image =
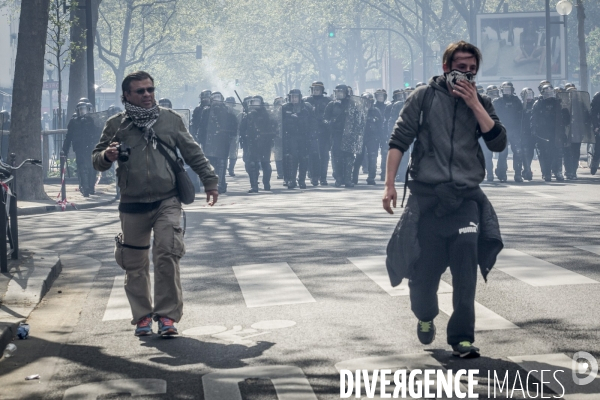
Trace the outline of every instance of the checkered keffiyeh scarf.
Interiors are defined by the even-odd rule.
[[[156,104],[151,108],[148,109],[136,106],[126,101],[124,104],[126,115],[132,120],[133,124],[140,128],[144,133],[144,138],[148,143],[151,139],[154,148],[156,148],[156,141],[154,138],[155,134],[152,127],[156,122],[159,116],[159,108]]]

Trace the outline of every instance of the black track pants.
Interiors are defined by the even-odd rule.
[[[478,266],[477,257],[477,244],[479,232],[479,212],[477,203],[473,201],[465,201],[457,211],[447,216],[439,218],[431,211],[422,215],[419,224],[418,238],[421,249],[421,254],[409,283],[411,304],[411,308],[416,317],[422,321],[432,321],[439,313],[437,292],[441,276],[449,265],[452,274],[453,298],[454,311],[449,321],[447,329],[447,341],[451,346],[463,341],[474,342],[475,314],[475,298]]]

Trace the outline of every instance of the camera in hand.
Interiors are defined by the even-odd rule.
[[[127,162],[131,153],[131,147],[124,143],[118,143],[120,144],[116,147],[118,152],[118,160],[121,162]]]

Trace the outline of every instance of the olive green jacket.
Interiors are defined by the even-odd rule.
[[[121,203],[148,203],[166,199],[178,195],[176,184],[175,174],[166,158],[158,150],[153,147],[152,142],[147,143],[141,129],[134,125],[131,119],[122,112],[107,120],[99,142],[92,153],[92,160],[95,169],[99,171],[107,171],[113,164],[104,157],[104,153],[112,141],[128,145],[131,149],[129,160],[125,162],[117,161],[116,173],[121,194]],[[158,119],[152,128],[157,136],[172,147],[176,147],[180,152],[183,159],[200,178],[206,190],[212,190],[217,188],[218,180],[213,168],[200,147],[188,132],[180,115],[172,110],[161,107]],[[175,155],[167,149],[168,154]]]

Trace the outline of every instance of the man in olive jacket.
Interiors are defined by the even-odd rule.
[[[428,85],[417,88],[407,99],[390,139],[383,205],[384,209],[392,215],[397,199],[394,183],[397,170],[403,155],[416,139],[409,171],[413,180],[407,184],[411,191],[411,197],[388,248],[387,268],[397,273],[390,273],[391,284],[399,284],[398,278],[408,277],[412,311],[418,319],[417,335],[422,344],[431,344],[435,338],[435,326],[433,321],[439,312],[437,294],[441,275],[449,265],[452,274],[454,311],[447,326],[447,341],[453,350],[453,355],[468,358],[479,357],[479,349],[473,346],[475,323],[475,298],[478,262],[482,263],[484,278],[495,262],[496,256],[503,246],[495,212],[479,185],[485,177],[485,160],[478,139],[482,137],[490,151],[501,152],[507,146],[506,130],[499,120],[489,99],[478,96],[474,80],[480,64],[481,54],[475,46],[462,41],[448,45],[443,57],[444,76],[433,77]],[[406,227],[411,227],[410,235],[406,235]],[[414,263],[405,263],[414,255]],[[410,249],[408,254],[402,254],[404,249]]]
[[[163,142],[167,144],[167,152],[172,158],[177,156],[168,147],[179,150],[186,163],[198,174],[204,185],[209,205],[216,203],[218,196],[217,186],[218,180],[211,165],[186,128],[180,115],[173,111],[157,105],[154,96],[154,80],[147,72],[139,71],[128,75],[122,82],[122,100],[126,110],[114,116],[107,121],[101,137],[92,154],[94,168],[99,171],[107,171],[114,161],[118,161],[117,177],[121,195],[119,210],[122,232],[116,239],[115,256],[117,262],[126,272],[125,289],[133,315],[132,324],[136,325],[135,336],[152,335],[152,320],[158,321],[158,333],[162,336],[177,335],[174,323],[181,319],[183,307],[179,262],[185,251],[181,222],[181,203],[178,197],[175,174],[166,158],[157,148]],[[154,306],[152,300],[149,270],[149,253],[151,233],[154,231],[153,252],[155,289]]]

